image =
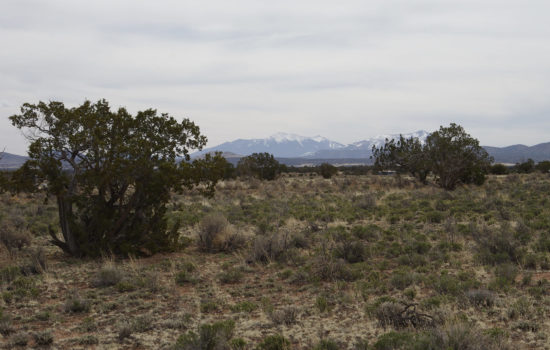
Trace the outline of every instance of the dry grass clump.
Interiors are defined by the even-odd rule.
[[[107,264],[101,268],[97,273],[95,277],[92,282],[92,286],[97,287],[106,287],[113,286],[117,284],[122,280],[124,276],[123,271],[119,269],[119,268],[112,264]]]
[[[12,319],[9,315],[5,314],[1,308],[0,309],[0,334],[4,336],[8,336],[10,334],[14,332],[13,324],[12,323]]]
[[[246,243],[245,237],[240,234],[232,232],[232,228],[226,218],[220,213],[213,213],[204,217],[199,224],[199,230],[198,235],[199,239],[198,244],[200,250],[206,252],[228,252],[237,250],[243,247]]]
[[[77,292],[78,291],[73,291],[66,300],[64,306],[64,311],[68,313],[82,313],[89,312],[91,305],[90,301],[86,299],[81,297]]]
[[[198,330],[198,334],[191,331],[179,337],[172,348],[174,350],[220,350],[239,349],[240,347],[234,345],[245,345],[236,339],[232,339],[234,334],[235,324],[234,320],[227,320],[225,321],[219,321],[212,324],[202,324]]]
[[[283,324],[288,326],[296,323],[298,315],[298,308],[292,306],[288,306],[281,309],[276,310],[272,310],[268,315],[270,319],[275,325],[279,325]]]
[[[465,295],[466,299],[468,300],[470,304],[476,307],[492,307],[495,302],[495,297],[494,293],[486,289],[474,289],[466,292]]]
[[[511,348],[502,336],[497,334],[493,337],[483,333],[472,324],[464,323],[454,323],[444,327],[431,330],[427,335],[424,343],[425,349],[444,349],[477,350],[506,350]]]
[[[381,304],[375,311],[375,316],[382,327],[391,326],[396,329],[401,329],[410,327],[415,328],[434,327],[434,318],[427,314],[418,312],[416,308],[417,305],[413,303],[398,303],[389,301]]]
[[[24,247],[29,246],[31,242],[30,237],[28,234],[20,230],[15,229],[14,227],[6,222],[0,225],[0,243],[2,243],[10,254],[15,254],[16,250],[21,251]]]

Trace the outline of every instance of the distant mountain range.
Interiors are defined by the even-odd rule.
[[[0,169],[16,169],[20,167],[28,158],[28,157],[2,152],[4,153],[0,153]]]
[[[366,164],[373,163],[370,159],[372,147],[383,145],[386,139],[398,138],[399,134],[382,135],[345,145],[321,136],[309,137],[286,133],[277,133],[267,138],[259,139],[240,139],[228,142],[193,153],[192,157],[196,158],[220,150],[226,158],[233,163],[237,163],[241,157],[255,153],[267,152],[273,154],[281,162],[288,165],[319,164],[324,161],[339,165],[350,164]],[[525,161],[530,158],[537,162],[550,159],[550,142],[532,146],[518,145],[503,147],[483,146],[492,157],[496,163],[509,163],[513,164]],[[15,169],[23,164],[27,157],[7,153],[3,153],[3,157],[0,161],[0,169]],[[430,132],[422,130],[402,135],[405,137],[418,137],[423,143]]]
[[[345,145],[321,136],[307,137],[294,134],[278,133],[267,138],[261,139],[240,139],[214,146],[192,154],[192,157],[197,157],[207,153],[218,151],[229,152],[232,163],[240,157],[256,153],[268,152],[288,164],[317,164],[319,160],[329,160],[334,163],[342,164],[351,162],[360,163],[369,163],[373,145],[379,147],[384,144],[386,139],[394,139],[399,138],[399,134],[382,135]],[[497,163],[516,163],[525,161],[530,158],[537,162],[550,159],[550,142],[533,146],[517,145],[502,147],[483,146]],[[430,133],[423,130],[411,133],[403,134],[404,138],[417,137],[423,142]]]
[[[226,142],[214,147],[207,148],[191,155],[195,157],[216,151],[229,152],[240,155],[249,155],[253,153],[260,153],[267,152],[272,154],[277,157],[286,158],[331,159],[348,158],[369,158],[371,154],[372,145],[378,146],[383,145],[386,139],[398,138],[400,135],[383,135],[346,145],[333,141],[321,136],[309,137],[286,133],[277,133],[267,138],[261,139],[240,139],[230,142]],[[425,131],[418,131],[413,133],[403,134],[406,137],[414,136],[420,138],[423,142],[429,133]]]

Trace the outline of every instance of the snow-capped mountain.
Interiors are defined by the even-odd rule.
[[[394,134],[381,135],[365,140],[360,141],[353,143],[348,146],[351,149],[355,148],[362,149],[372,149],[373,146],[379,147],[385,145],[385,140],[398,139],[402,135],[405,139],[412,137],[418,138],[423,144],[430,133],[424,130],[420,130],[415,132],[403,134]]]
[[[240,139],[233,141],[223,143],[217,146],[205,149],[200,152],[194,153],[193,156],[199,156],[205,153],[216,151],[230,152],[242,155],[249,155],[253,153],[260,153],[267,152],[279,157],[303,157],[314,153],[318,151],[327,149],[330,150],[345,147],[345,145],[339,143],[320,136],[308,137],[287,133],[277,133],[267,138],[261,139]]]
[[[372,155],[372,146],[378,147],[383,146],[386,140],[397,139],[399,138],[400,134],[388,134],[386,135],[381,135],[364,140],[352,143],[342,148],[330,150],[321,150],[310,155],[308,155],[308,158],[334,159],[335,158],[368,158]],[[416,137],[424,144],[426,138],[429,134],[429,132],[422,130],[414,132],[402,134],[405,138]]]

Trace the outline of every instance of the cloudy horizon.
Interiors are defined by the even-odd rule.
[[[26,146],[22,136],[9,122],[8,117],[18,112],[24,102],[59,100],[70,106],[105,98],[115,108],[125,105],[131,112],[151,108],[196,122],[209,140],[208,147],[236,139],[260,138],[281,132],[310,136],[319,135],[346,144],[384,134],[408,133],[418,130],[433,131],[452,122],[460,124],[483,145],[504,146],[515,144],[532,145],[550,141],[550,25],[546,18],[550,10],[549,1],[472,0],[386,0],[333,2],[329,1],[280,1],[268,4],[256,1],[208,2],[176,1],[50,1],[4,0],[0,6],[0,148],[10,153],[25,154]]]

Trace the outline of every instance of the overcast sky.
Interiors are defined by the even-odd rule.
[[[151,107],[179,118],[187,117],[196,122],[209,140],[209,146],[239,138],[259,138],[281,131],[310,136],[321,135],[345,144],[386,133],[406,133],[421,129],[431,131],[455,121],[485,145],[500,146],[521,143],[529,145],[550,141],[550,0],[463,0],[259,1],[157,1],[92,1],[62,0],[52,1],[0,0],[0,148],[12,153],[25,154],[26,145],[19,133],[9,122],[8,117],[18,112],[22,103],[57,100],[74,107],[86,100],[107,99],[113,107],[126,106],[131,112]]]

